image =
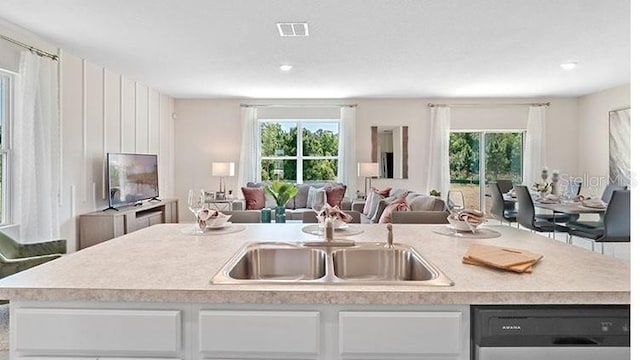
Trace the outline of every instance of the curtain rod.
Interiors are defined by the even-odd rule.
[[[272,107],[279,108],[277,107],[286,108],[309,107],[355,107],[359,106],[356,104],[345,104],[341,105],[325,104],[320,104],[316,105],[312,104],[302,104],[298,105],[294,104],[279,104],[281,105],[275,104],[260,105],[244,104],[240,104],[241,107]]]
[[[435,107],[447,107],[445,106],[452,107],[485,107],[506,106],[504,107],[513,106],[550,106],[552,102],[545,102],[543,103],[473,103],[463,104],[465,103],[457,104],[444,104],[428,103],[427,106],[432,108]]]
[[[28,45],[17,40],[11,38],[4,35],[0,34],[0,38],[19,46],[25,48],[39,56],[49,58],[55,61],[59,60],[58,59],[58,56],[32,46]]]

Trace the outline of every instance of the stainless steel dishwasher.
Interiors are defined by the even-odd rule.
[[[630,360],[630,307],[625,305],[535,306],[499,306],[472,306],[472,352],[474,360],[564,360],[569,359],[592,360]]]

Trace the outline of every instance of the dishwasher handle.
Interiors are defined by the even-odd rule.
[[[552,339],[552,344],[555,345],[600,345],[601,341],[591,337],[557,337]]]

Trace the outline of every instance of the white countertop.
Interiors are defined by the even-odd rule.
[[[300,284],[212,285],[209,281],[245,243],[255,241],[294,241],[317,240],[317,236],[306,234],[301,231],[303,224],[247,224],[244,231],[226,235],[196,236],[180,233],[188,224],[161,224],[114,239],[0,280],[0,298],[14,300],[81,301],[118,301],[218,303],[325,304],[630,304],[630,268],[627,263],[522,230],[505,226],[489,227],[502,233],[502,237],[490,239],[475,239],[455,238],[434,233],[434,225],[394,225],[394,242],[412,246],[456,283],[451,287],[433,287],[409,285],[387,285]],[[545,255],[530,274],[520,274],[463,264],[461,260],[468,248],[473,243],[519,248]],[[348,238],[358,241],[381,242],[387,240],[384,225],[359,225],[365,232]]]

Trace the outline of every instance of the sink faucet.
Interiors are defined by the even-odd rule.
[[[385,246],[384,247],[389,249],[394,248],[393,243],[393,238],[392,225],[393,224],[389,223],[386,225],[387,233],[387,242]]]

